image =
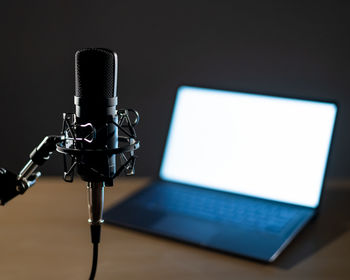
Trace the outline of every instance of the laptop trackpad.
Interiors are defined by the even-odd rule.
[[[193,242],[197,244],[206,244],[214,236],[218,233],[217,227],[212,223],[195,219],[189,218],[184,219],[184,216],[171,215],[167,215],[155,223],[149,228],[159,233],[187,241]]]

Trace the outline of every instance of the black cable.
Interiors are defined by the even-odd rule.
[[[92,266],[90,275],[89,280],[94,280],[97,268],[98,254],[98,245],[100,241],[101,224],[91,224],[90,228],[91,234],[91,240],[93,244],[93,253]]]
[[[96,272],[97,268],[98,252],[98,243],[93,243],[93,255],[92,266],[90,275],[89,280],[93,280],[95,277]]]

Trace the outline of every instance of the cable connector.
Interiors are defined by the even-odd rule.
[[[99,224],[91,224],[90,227],[91,238],[91,242],[94,244],[98,244],[100,242],[101,230],[101,225]]]
[[[91,236],[91,240],[93,244],[93,252],[92,265],[89,280],[93,280],[95,277],[96,272],[97,268],[98,256],[98,245],[100,241],[101,229],[101,224],[91,224],[90,227]]]

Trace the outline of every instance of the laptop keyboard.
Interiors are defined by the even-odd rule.
[[[215,192],[209,190],[192,188],[184,186],[179,186],[173,187],[170,183],[170,187],[156,187],[156,195],[153,193],[151,197],[147,200],[146,207],[151,210],[159,210],[193,217],[233,225],[238,225],[260,231],[264,231],[272,233],[280,233],[297,215],[299,211],[292,206],[279,204],[274,202],[251,198],[250,197],[238,196],[225,193]]]

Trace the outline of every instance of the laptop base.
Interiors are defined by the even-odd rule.
[[[231,254],[236,254],[246,257],[266,262],[273,262],[282,251],[315,214],[315,209],[245,196],[189,186],[182,184],[161,181],[157,181],[105,212],[105,222],[117,225],[150,233],[166,237]],[[274,212],[278,217],[272,217]]]

